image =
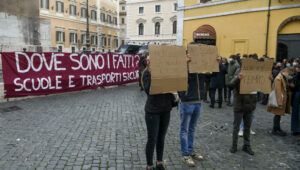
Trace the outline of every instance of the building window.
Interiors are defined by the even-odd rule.
[[[91,44],[93,45],[97,45],[98,44],[97,37],[98,36],[92,35],[91,38]]]
[[[125,44],[125,40],[122,40],[121,44],[122,43],[121,45],[124,45]]]
[[[155,24],[155,35],[159,35],[160,33],[160,24],[161,23],[157,22]]]
[[[122,25],[123,24],[125,24],[125,19],[123,17],[121,20]]]
[[[139,14],[143,14],[144,12],[144,7],[139,7]]]
[[[108,46],[111,46],[111,38],[108,38],[107,41]]]
[[[122,10],[124,11],[125,10],[125,6],[122,6]]]
[[[75,53],[76,48],[75,47],[71,47],[72,54],[73,53]]]
[[[92,10],[91,13],[91,20],[96,21],[97,19],[97,12],[94,10]]]
[[[87,9],[85,8],[81,8],[81,18],[87,18]]]
[[[77,33],[70,33],[70,43],[72,44],[76,44],[77,42]]]
[[[176,3],[174,3],[174,11],[177,11],[178,7],[178,4]]]
[[[173,34],[176,34],[177,32],[177,21],[174,21],[173,24]]]
[[[102,13],[101,12],[100,17],[101,22],[106,22],[105,15],[106,14]]]
[[[43,9],[49,9],[49,0],[40,0],[40,7]]]
[[[57,43],[61,43],[65,42],[65,33],[62,31],[56,31],[56,41]]]
[[[107,46],[107,41],[106,37],[102,37],[103,46]]]
[[[114,43],[114,44],[117,49],[118,45],[118,40],[119,39],[115,38]]]
[[[81,40],[82,44],[86,44],[87,37],[86,34],[81,34]]]
[[[156,13],[161,12],[161,5],[155,5],[155,12],[158,12]]]
[[[107,15],[107,21],[110,23],[112,23],[112,19],[111,15]]]
[[[56,12],[59,13],[64,13],[64,3],[59,1],[56,1]]]
[[[117,19],[117,17],[115,17],[113,18],[113,22],[116,26],[118,24]]]
[[[139,35],[144,35],[144,24],[142,23],[140,23],[138,27],[139,33]]]
[[[71,16],[76,16],[77,10],[76,11],[76,6],[74,5],[70,5],[70,7],[69,12]]]
[[[62,46],[58,46],[58,52],[62,52]]]

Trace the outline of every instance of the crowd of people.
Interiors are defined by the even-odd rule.
[[[250,134],[256,134],[251,129],[257,102],[259,102],[263,105],[267,105],[267,111],[274,113],[272,134],[285,137],[288,133],[282,130],[280,124],[281,116],[292,113],[291,120],[291,131],[293,136],[300,136],[300,59],[284,60],[281,62],[275,62],[270,77],[272,84],[272,91],[270,95],[259,92],[254,92],[250,94],[240,94],[240,82],[245,76],[240,73],[243,58],[251,58],[260,61],[269,60],[273,60],[266,56],[260,58],[255,54],[239,56],[239,54],[231,55],[228,59],[219,57],[219,72],[206,74],[188,73],[188,90],[177,94],[168,93],[153,95],[149,93],[151,85],[151,71],[149,68],[149,54],[146,52],[142,57],[140,71],[140,88],[147,93],[147,100],[145,106],[145,120],[147,128],[147,136],[146,153],[147,165],[146,169],[154,169],[153,160],[153,154],[156,147],[156,169],[161,170],[165,169],[163,163],[163,158],[164,142],[170,119],[170,113],[173,107],[179,106],[180,118],[180,129],[179,136],[181,147],[181,153],[183,162],[189,166],[195,166],[195,160],[203,160],[203,156],[195,151],[194,146],[194,139],[197,122],[200,116],[201,110],[201,103],[209,103],[210,108],[215,108],[216,103],[218,108],[222,108],[223,101],[225,101],[229,107],[233,106],[234,117],[233,119],[232,146],[229,151],[234,154],[238,149],[238,137],[243,135],[244,144],[242,150],[251,155],[255,155],[251,147]],[[187,64],[192,60],[187,53]],[[218,94],[217,101],[215,95]]]

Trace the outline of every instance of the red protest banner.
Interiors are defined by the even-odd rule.
[[[76,91],[114,85],[120,85],[138,81],[138,70],[139,56],[127,55],[121,55],[113,53],[84,54],[56,53],[37,53],[11,52],[9,53],[1,53],[2,58],[3,76],[4,82],[5,98],[38,95],[43,95]]]

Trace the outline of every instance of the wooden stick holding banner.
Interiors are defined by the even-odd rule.
[[[150,45],[149,48],[150,63],[151,77],[151,81],[150,94],[157,94],[174,92],[181,91],[187,91],[187,66],[185,49],[181,46],[161,45]]]
[[[271,83],[270,76],[272,71],[273,61],[274,60],[258,61],[257,61],[253,59],[243,59],[242,62],[241,73],[243,76],[243,78],[240,83],[240,94],[250,94],[254,92],[261,92],[265,94],[269,94],[271,91]]]

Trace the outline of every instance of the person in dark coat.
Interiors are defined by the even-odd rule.
[[[240,68],[238,68],[235,73],[234,76],[229,78],[228,81],[228,86],[232,87],[234,90],[234,118],[233,129],[232,142],[232,146],[230,150],[231,154],[237,152],[238,136],[239,131],[241,122],[243,119],[244,123],[244,132],[243,136],[244,140],[243,151],[251,155],[254,155],[254,151],[253,153],[250,143],[250,132],[252,121],[253,113],[256,108],[256,94],[240,94],[240,81],[243,77],[244,76],[240,74]]]
[[[215,100],[216,90],[218,90],[218,107],[220,108],[222,107],[223,95],[223,89],[225,86],[225,76],[227,73],[226,67],[219,61],[219,72],[216,72],[212,73],[210,81],[210,88],[209,93],[211,102],[210,107],[213,108],[214,108],[215,104]]]
[[[299,64],[295,66],[296,70],[296,73],[294,79],[294,83],[295,85],[292,92],[292,110],[291,123],[291,127],[292,135],[295,136],[300,136],[300,66]]]
[[[149,53],[147,52],[146,52],[140,55],[139,66],[139,86],[141,91],[143,90],[142,85],[142,73],[146,67],[147,66],[146,59],[147,56],[144,56]]]
[[[148,67],[143,71],[142,76],[142,86],[147,95],[147,98],[145,106],[145,120],[147,128],[147,138],[146,151],[147,169],[151,169],[150,170],[154,169],[153,164],[153,157],[155,146],[156,148],[157,159],[156,164],[156,170],[164,170],[163,160],[164,144],[165,138],[169,124],[170,118],[170,114],[172,107],[176,106],[175,98],[173,94],[169,93],[152,95],[150,94],[151,80],[151,72]],[[147,62],[149,61],[147,58]]]

